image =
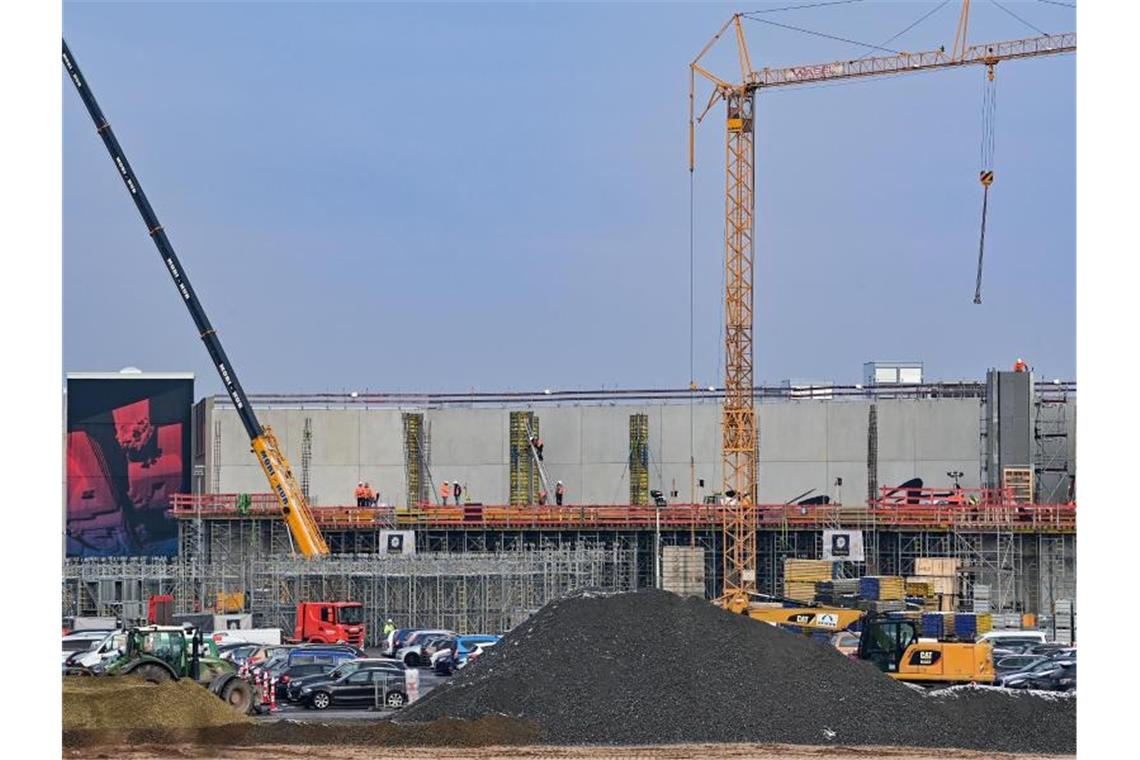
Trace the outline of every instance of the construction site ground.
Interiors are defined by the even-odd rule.
[[[134,744],[94,745],[64,749],[64,758],[125,758],[129,760],[147,760],[163,758],[232,758],[236,760],[274,758],[286,759],[320,757],[325,760],[427,760],[434,758],[449,760],[476,760],[540,758],[544,760],[595,760],[620,757],[624,760],[686,760],[690,758],[756,758],[762,760],[789,758],[796,760],[869,760],[873,758],[887,758],[891,760],[945,760],[946,753],[928,749],[897,747],[834,747],[769,744],[700,744],[644,746],[616,748],[605,747],[494,746],[473,748],[345,746],[331,746],[327,744],[263,744],[252,746],[229,745],[209,746],[188,742],[169,744]],[[965,751],[954,751],[955,760],[1067,760],[1070,755],[1011,754]],[[336,726],[328,726],[329,731],[336,731]]]

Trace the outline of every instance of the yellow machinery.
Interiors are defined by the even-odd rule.
[[[862,619],[866,612],[856,609],[829,607],[750,607],[747,611],[748,616],[754,620],[777,625],[792,626],[807,630],[816,630],[834,632],[845,630]]]
[[[63,63],[90,115],[156,246],[162,260],[191,316],[210,357],[251,441],[251,448],[278,499],[296,549],[304,556],[327,555],[329,550],[313,517],[303,491],[293,475],[290,466],[271,429],[258,421],[232,366],[183,268],[163,227],[160,223],[126,157],[65,41],[63,47]]]
[[[994,678],[992,646],[989,642],[954,642],[920,638],[918,627],[914,620],[870,617],[864,621],[858,653],[859,659],[870,662],[893,678],[911,682],[940,683],[992,682]]]

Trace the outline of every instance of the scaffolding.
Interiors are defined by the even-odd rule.
[[[386,618],[397,620],[401,626],[446,628],[461,633],[496,633],[508,630],[546,603],[576,589],[592,588],[616,592],[636,589],[635,563],[628,548],[580,545],[557,548],[520,547],[507,551],[402,555],[345,555],[313,560],[280,556],[243,562],[213,561],[199,565],[177,558],[127,558],[67,560],[63,569],[63,615],[115,616],[127,623],[146,620],[148,598],[155,594],[174,594],[176,614],[208,612],[219,594],[243,592],[255,626],[293,630],[296,605],[302,601],[358,601],[364,604],[369,645],[378,644]]]
[[[647,505],[649,501],[649,426],[648,415],[643,413],[629,415],[629,442],[630,504],[640,506]]]
[[[1057,503],[1071,500],[1070,496],[1072,479],[1071,460],[1071,443],[1069,433],[1069,400],[1066,393],[1056,396],[1037,395],[1034,401],[1035,489],[1036,501],[1043,503]]]
[[[540,475],[535,454],[530,442],[530,436],[540,436],[538,417],[531,411],[511,411],[509,417],[509,454],[510,462],[509,485],[510,490],[509,499],[510,505],[517,506],[529,505],[537,502],[540,483]]]
[[[301,465],[301,488],[307,503],[312,504],[313,499],[310,493],[310,484],[311,480],[310,475],[312,456],[312,417],[305,416],[302,434]]]
[[[434,492],[429,466],[430,458],[430,436],[425,424],[423,413],[403,413],[404,453],[407,506],[413,508],[421,504],[430,503]]]

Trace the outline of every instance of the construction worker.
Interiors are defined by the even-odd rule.
[[[560,506],[563,504],[564,490],[564,486],[561,480],[557,481],[555,492],[556,504]]]
[[[458,481],[456,481],[453,488],[454,494],[454,500],[456,505],[460,505],[460,497],[463,491],[463,489]]]
[[[365,494],[366,494],[363,482],[358,482],[358,485],[355,490],[356,503],[359,508],[365,506]]]
[[[1028,366],[1022,358],[1018,358],[1015,363],[1013,369],[1014,372],[1025,372],[1028,370]]]
[[[543,449],[544,445],[542,440],[537,436],[532,436],[531,440],[531,444],[535,450],[539,461],[543,461]]]
[[[375,494],[371,488],[369,482],[364,482],[364,506],[374,506],[376,498]]]
[[[443,481],[440,490],[441,501],[443,505],[446,505],[451,492],[450,486],[447,481]]]
[[[547,499],[547,493],[545,489],[540,489],[538,495],[538,505],[543,507],[546,503]]]
[[[383,628],[383,635],[386,639],[396,628],[392,619],[390,618],[391,617],[387,618]]]

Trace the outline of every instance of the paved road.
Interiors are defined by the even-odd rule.
[[[391,718],[395,711],[389,710],[377,710],[361,708],[355,709],[330,707],[324,710],[317,710],[286,702],[280,702],[276,712],[259,715],[258,719],[267,721],[286,720],[317,722],[325,722],[347,720],[373,720]],[[421,697],[435,687],[447,681],[449,677],[439,676],[427,669],[421,668],[419,672],[419,693]]]

